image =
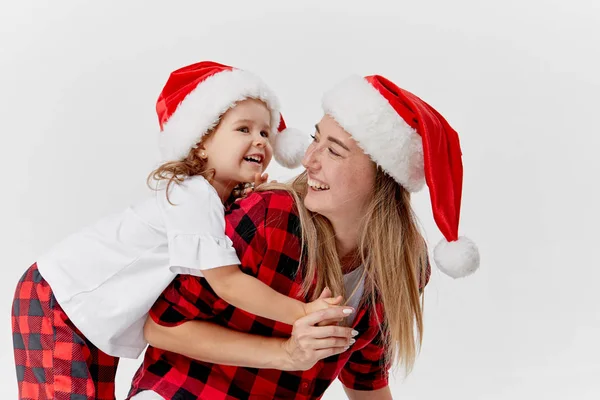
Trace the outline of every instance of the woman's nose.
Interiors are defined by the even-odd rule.
[[[318,164],[318,155],[314,145],[312,145],[308,147],[302,160],[302,164],[305,169],[309,169],[310,168],[314,169]]]

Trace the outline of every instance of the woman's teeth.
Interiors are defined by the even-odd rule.
[[[324,184],[311,179],[308,179],[308,184],[312,189],[319,190],[326,190],[330,189],[329,185]]]

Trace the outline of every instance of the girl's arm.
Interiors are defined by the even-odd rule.
[[[201,177],[192,177],[171,188],[168,201],[165,193],[159,193],[158,202],[163,214],[169,242],[169,263],[172,272],[185,275],[199,275],[200,270],[216,294],[230,304],[258,316],[290,324],[306,314],[330,305],[324,300],[306,304],[283,295],[251,276],[243,273],[237,266],[240,262],[235,249],[229,245],[222,245],[229,241],[225,235],[226,227],[223,206],[207,181]],[[250,218],[256,226],[255,239],[258,248],[267,248],[270,241],[265,235],[267,221],[278,227],[283,216],[267,218],[267,213],[271,212],[260,195],[253,198],[255,207],[251,210],[239,209],[228,217],[234,225],[243,223],[240,218]],[[237,244],[242,255],[247,245],[242,238]],[[292,213],[293,201],[287,196],[287,203],[288,215]],[[298,234],[288,234],[291,239],[299,239]],[[260,263],[262,255],[257,255],[256,263]]]
[[[304,303],[282,294],[273,289],[258,279],[241,271],[236,264],[202,271],[209,284],[216,294],[228,303],[252,314],[291,325],[300,318],[315,311],[337,305],[342,301],[342,297],[332,298],[320,298],[310,303]]]

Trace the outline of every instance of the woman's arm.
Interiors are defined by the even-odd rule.
[[[253,368],[269,368],[287,370],[293,366],[283,347],[285,339],[264,337],[232,330],[214,323],[203,321],[189,321],[175,327],[166,327],[158,324],[148,316],[144,329],[145,340],[152,346],[183,355],[193,359],[217,364],[248,367]]]
[[[359,350],[354,351],[342,369],[338,377],[342,384],[350,400],[371,399],[392,399],[391,394],[388,387],[390,363],[386,356],[386,346],[383,332],[379,328],[376,336],[365,344],[359,336],[358,341]]]
[[[229,329],[207,321],[188,321],[173,327],[159,325],[149,316],[144,328],[145,338],[152,346],[184,355],[197,360],[219,364],[256,368],[270,368],[291,371],[310,369],[319,360],[343,352],[348,348],[352,334],[352,328],[337,326],[316,326],[319,322],[344,318],[348,316],[339,308],[331,308],[313,313],[294,322],[292,338],[286,339],[258,336]]]
[[[362,391],[350,389],[344,386],[344,389],[349,400],[393,400],[389,386],[387,386],[376,390],[370,391]]]

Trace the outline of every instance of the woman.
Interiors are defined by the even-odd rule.
[[[333,379],[339,376],[350,399],[390,399],[387,370],[398,359],[409,372],[421,340],[423,328],[420,296],[429,276],[425,243],[418,231],[410,205],[410,194],[428,183],[435,219],[446,240],[435,248],[434,257],[439,268],[450,276],[459,277],[475,272],[480,260],[474,243],[457,235],[462,183],[461,153],[457,134],[437,111],[417,97],[380,76],[350,77],[325,94],[323,102],[325,116],[316,126],[315,137],[302,162],[306,170],[289,186],[268,187],[233,206],[227,218],[227,234],[231,237],[245,272],[254,275],[278,291],[304,301],[332,292],[349,298],[347,305],[356,310],[345,326],[315,326],[344,316],[342,307],[307,315],[291,327],[243,313],[217,298],[207,285],[193,277],[179,276],[154,306],[144,332],[150,344],[143,364],[135,376],[130,395],[139,398],[193,399],[280,398],[320,398]],[[210,320],[214,326],[198,320]]]

